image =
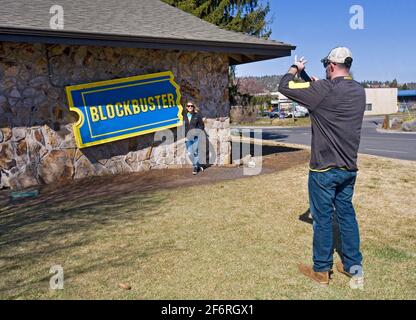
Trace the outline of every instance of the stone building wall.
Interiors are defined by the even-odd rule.
[[[176,129],[171,130],[176,138],[174,143],[167,145],[154,140],[155,134],[149,134],[97,146],[80,149],[76,147],[72,126],[77,120],[77,115],[69,111],[64,86],[172,70],[176,82],[180,85],[183,104],[191,98],[200,108],[209,136],[210,150],[218,154],[213,159],[214,164],[227,164],[230,156],[229,129],[228,68],[228,58],[224,54],[143,49],[61,45],[33,44],[0,42],[0,188],[8,187],[18,189],[40,184],[69,181],[90,176],[134,172],[151,169],[175,167],[184,165],[186,161],[184,139],[176,136]]]

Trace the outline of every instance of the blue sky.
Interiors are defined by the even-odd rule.
[[[292,53],[292,57],[283,58],[242,65],[237,67],[237,76],[257,76],[279,74],[284,74],[292,63],[295,53],[299,57],[304,56],[308,59],[307,72],[320,78],[324,77],[324,70],[320,61],[334,47],[342,45],[350,48],[353,54],[354,60],[352,71],[354,76],[358,81],[367,80],[377,80],[381,81],[398,79],[399,83],[410,82],[416,82],[416,0],[387,0],[383,1],[369,0],[358,0],[354,1],[344,0],[297,0],[293,1],[281,0],[270,0],[271,11],[268,18],[273,18],[271,39],[277,40],[296,45],[297,49]],[[364,30],[354,30],[350,28],[350,8],[354,5],[361,5],[364,10]]]

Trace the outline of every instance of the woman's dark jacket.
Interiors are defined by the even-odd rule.
[[[193,129],[199,129],[203,131],[205,128],[205,126],[202,117],[199,113],[193,113],[190,122],[186,113],[184,117],[185,125],[185,129],[186,133]]]

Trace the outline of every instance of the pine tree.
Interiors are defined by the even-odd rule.
[[[206,21],[225,29],[243,33],[268,39],[271,35],[271,31],[269,27],[270,21],[266,20],[270,10],[269,3],[264,6],[260,4],[258,0],[162,0],[165,2],[180,9],[196,16]]]
[[[390,88],[398,88],[398,83],[397,79],[394,79],[390,84]]]
[[[271,34],[271,29],[267,26],[272,22],[266,20],[270,9],[269,2],[263,7],[258,0],[162,0],[165,2],[184,11],[194,15],[201,19],[227,30],[244,33],[250,35],[268,39]],[[235,66],[230,66],[229,71],[229,95],[231,105],[236,105],[239,96],[241,98],[238,87],[235,80]]]
[[[409,90],[409,88],[406,82],[401,88],[401,90]]]

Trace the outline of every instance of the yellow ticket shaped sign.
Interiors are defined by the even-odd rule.
[[[173,73],[167,70],[166,72],[157,73],[118,79],[71,86],[66,87],[66,91],[70,109],[79,115],[79,120],[74,125],[74,132],[77,145],[80,148],[97,145],[136,136],[183,125],[182,106],[180,102],[180,87],[175,83]]]

